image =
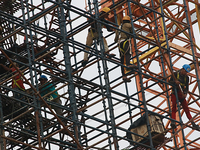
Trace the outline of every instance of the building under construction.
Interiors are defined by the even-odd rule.
[[[0,98],[0,134],[0,150],[68,150],[86,149],[91,150],[128,150],[161,149],[168,150],[175,149],[200,150],[200,142],[199,131],[192,128],[191,121],[200,124],[200,105],[199,94],[200,84],[199,53],[200,5],[199,0],[71,0],[0,0],[0,63],[9,68],[11,65],[15,67],[17,74],[6,70],[1,65],[0,84],[1,91]],[[183,64],[188,64],[192,67],[189,76],[189,92],[186,99],[192,116],[192,120],[188,120],[180,104],[177,104],[176,123],[176,129],[171,128],[171,100],[170,96],[173,85],[168,82],[172,73],[182,68]],[[125,14],[131,17],[132,32],[130,36],[131,48],[132,53],[130,62],[138,67],[130,70],[120,60],[118,44],[114,40],[116,30],[123,32],[119,27]],[[58,93],[62,104],[58,104],[53,101],[45,101],[45,96],[40,95],[40,83],[38,79],[41,75],[45,75]],[[87,34],[90,27],[89,19],[93,19],[99,26],[98,31],[99,37],[94,39],[89,51],[85,51]],[[99,15],[104,7],[111,8],[106,19],[113,31],[108,33],[103,27]],[[13,78],[19,74],[24,80],[25,91],[12,89]],[[125,82],[122,78],[121,67],[125,68],[131,82]],[[84,53],[88,53],[89,58],[86,65],[82,65]],[[102,41],[105,36],[109,50],[105,53],[105,46]],[[62,108],[62,114],[56,114],[54,107]],[[15,98],[14,93],[22,96]],[[109,56],[115,54],[114,58]]]

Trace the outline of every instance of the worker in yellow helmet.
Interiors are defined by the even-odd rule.
[[[92,23],[90,28],[89,28],[87,37],[86,41],[86,45],[85,50],[88,51],[89,51],[91,46],[92,46],[93,40],[96,39],[98,40],[99,34],[98,36],[98,31],[97,22],[93,19],[89,19],[88,22],[89,24]],[[106,26],[104,27],[106,28],[108,32],[112,32],[113,31],[108,24],[111,24],[104,18],[107,18],[109,14],[110,8],[106,7],[104,7],[101,12],[99,16],[99,20],[104,23],[102,23],[101,27],[102,27]],[[84,58],[82,62],[82,66],[84,67],[88,62],[88,53],[86,52],[84,52]],[[109,50],[108,47],[106,39],[103,36],[103,40],[105,51],[106,53]],[[109,58],[113,57],[116,55],[114,54],[108,54]],[[93,15],[92,17],[94,17]]]
[[[110,8],[106,7],[105,6],[102,10],[102,12],[108,13],[110,10]]]
[[[123,17],[123,21],[121,26],[118,28],[121,30],[116,30],[116,35],[114,41],[119,44],[118,45],[120,54],[120,58],[121,62],[124,66],[121,67],[121,71],[123,76],[123,80],[126,82],[131,82],[131,81],[127,76],[125,72],[125,66],[129,67],[131,69],[136,68],[136,66],[130,64],[131,52],[131,43],[130,43],[132,31],[132,27],[130,21],[130,17],[127,15]],[[126,34],[129,33],[131,34]]]

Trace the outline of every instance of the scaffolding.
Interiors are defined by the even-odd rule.
[[[18,91],[12,88],[12,79],[17,75],[0,68],[0,83],[1,90],[0,97],[0,115],[1,119],[0,134],[0,150],[45,149],[52,150],[61,149],[85,149],[110,150],[129,149],[133,150],[148,149],[200,149],[200,144],[199,132],[192,127],[191,120],[199,125],[199,109],[200,105],[199,101],[199,57],[199,28],[200,22],[199,13],[200,3],[196,0],[112,0],[87,0],[83,1],[59,0],[0,0],[0,63],[7,66],[13,65],[24,81],[26,91]],[[190,64],[192,70],[189,74],[190,81],[187,102],[193,118],[189,121],[185,116],[182,108],[178,103],[177,120],[177,129],[172,129],[170,125],[171,121],[171,101],[170,97],[172,86],[169,82],[172,72],[181,69],[183,64]],[[133,33],[130,32],[132,49],[131,62],[138,67],[132,70],[120,62],[118,46],[114,41],[115,31],[125,32],[119,28],[124,15],[130,15]],[[55,90],[59,93],[59,99],[63,101],[61,105],[47,100],[39,94],[40,86],[39,80],[40,75],[46,75],[50,83],[55,86]],[[87,23],[90,18],[97,22],[99,35],[98,39],[94,39],[90,51],[86,51],[86,37],[91,24]],[[146,118],[146,132],[142,135],[130,129],[131,125],[142,116]],[[155,135],[151,130],[153,126],[148,116],[152,115],[161,118],[164,126],[162,132]],[[98,18],[103,7],[109,7],[108,26],[114,31],[108,32],[102,28],[105,24]],[[131,83],[124,82],[122,78],[121,67],[126,68]],[[86,65],[82,66],[84,52],[89,54],[89,59]],[[109,51],[105,53],[105,46],[102,41],[104,36],[108,44]],[[53,107],[57,107],[63,110],[63,114],[56,114]],[[133,136],[144,139],[140,141],[133,140]],[[23,96],[19,98],[14,97],[13,92]],[[110,58],[110,53],[117,54]],[[159,142],[158,137],[163,139]],[[18,69],[15,63],[19,65]]]

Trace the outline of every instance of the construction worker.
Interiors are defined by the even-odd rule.
[[[170,78],[169,82],[176,85],[176,87],[175,87],[177,91],[178,97],[179,102],[181,103],[182,107],[185,112],[188,119],[190,120],[192,117],[189,110],[188,105],[186,101],[186,96],[188,92],[189,86],[189,78],[187,74],[188,73],[189,73],[191,69],[190,65],[184,63],[183,68],[176,72],[174,72],[174,77],[175,75],[176,79],[175,81],[173,77]],[[172,107],[172,113],[171,118],[175,120],[176,120],[176,115],[177,105],[175,93],[175,89],[173,87],[171,95]],[[193,122],[191,122],[193,127],[198,130],[200,129],[198,125],[197,125]],[[176,125],[174,121],[173,122],[172,120],[171,125],[172,128],[176,128]],[[181,89],[179,87],[180,84]],[[180,90],[182,89],[182,91]]]
[[[19,73],[18,75],[12,78],[12,88],[19,91],[25,91],[25,88],[23,84],[23,79],[21,75]],[[15,67],[11,64],[10,64],[9,68],[2,64],[0,64],[0,66],[4,68],[6,71],[10,71],[14,73],[15,74],[17,74],[18,73]],[[13,97],[17,99],[20,99],[24,96],[18,92],[13,92]],[[13,64],[18,68],[19,68],[18,64],[14,62]]]
[[[39,89],[40,89],[40,95],[43,97],[44,96],[46,97],[44,99],[47,101],[51,101],[56,103],[61,104],[61,100],[60,99],[57,91],[55,91],[55,87],[54,87],[52,83],[48,82],[47,83],[48,79],[45,75],[41,75],[39,79],[41,85]],[[57,114],[61,115],[62,113],[62,109],[58,107],[52,105],[51,108],[55,110]],[[50,93],[52,94],[47,95],[49,93]],[[50,92],[54,91],[53,93]],[[48,96],[46,96],[44,95],[46,95]]]
[[[92,19],[91,18],[88,22],[89,24],[92,23],[91,25],[90,29],[89,27],[87,38],[86,41],[86,45],[85,50],[88,51],[91,49],[88,47],[91,47],[94,39],[97,39],[97,41],[99,36],[98,33],[97,26],[97,22]],[[110,10],[110,8],[106,7],[104,7],[101,12],[100,15],[99,20],[104,23],[109,24],[109,22],[104,18],[107,18],[109,14],[108,13]],[[88,53],[86,52],[84,52],[84,58],[82,62],[82,66],[84,67],[88,62]],[[109,50],[108,47],[106,39],[103,36],[103,40],[105,51],[106,53]],[[102,27],[105,26],[107,30],[107,31],[111,32],[113,31],[108,25],[102,24],[101,28]],[[113,57],[116,55],[114,54],[108,54],[109,58]],[[91,22],[95,22],[93,23]]]
[[[123,17],[123,21],[121,26],[119,27],[120,29],[121,30],[116,30],[116,33],[114,41],[118,44],[120,56],[120,60],[122,64],[130,68],[131,69],[136,68],[136,66],[132,64],[132,65],[130,64],[131,52],[131,43],[130,45],[131,36],[129,34],[126,33],[133,33],[132,32],[132,27],[130,21],[130,17],[127,15]],[[126,82],[131,82],[131,80],[127,78],[127,76],[125,72],[125,66],[124,68],[122,65],[121,70],[123,76],[123,80]]]

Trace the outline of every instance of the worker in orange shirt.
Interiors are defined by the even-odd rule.
[[[21,99],[23,95],[19,93],[21,92],[20,91],[25,91],[25,88],[23,84],[23,80],[21,75],[19,74],[17,75],[16,76],[12,78],[12,87],[15,91],[16,90],[20,92],[17,92],[13,91],[13,97],[17,99]],[[11,63],[9,68],[6,66],[2,64],[0,64],[0,66],[4,68],[6,71],[10,71],[15,74],[16,74],[18,73],[15,67],[14,67]],[[19,68],[18,64],[14,62],[14,65],[18,68]]]

